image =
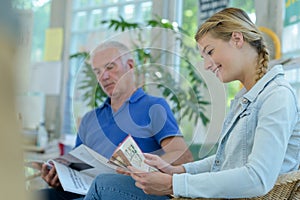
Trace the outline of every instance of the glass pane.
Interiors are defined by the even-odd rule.
[[[81,9],[89,6],[89,0],[73,0],[73,9],[79,9],[80,8]]]
[[[89,28],[94,29],[101,27],[102,26],[101,21],[104,20],[102,14],[102,10],[98,9],[99,10],[93,10],[91,14],[91,27]]]
[[[254,7],[255,1],[253,0],[244,1],[238,0],[230,0],[229,5],[230,6],[240,8],[244,10],[248,13],[254,13],[255,11],[255,5]]]
[[[75,33],[72,37],[70,50],[70,54],[72,54],[84,51],[85,49],[84,43],[85,45],[87,38],[88,37],[84,34],[76,34],[75,36]]]
[[[107,10],[106,19],[114,19],[118,18],[119,14],[118,12],[118,8],[114,7],[112,7]]]
[[[85,12],[79,12],[75,14],[75,18],[73,26],[73,30],[77,31],[80,30],[86,30],[87,26],[87,13]]]
[[[142,3],[141,6],[141,10],[143,17],[142,15],[142,20],[147,21],[145,20],[150,20],[152,17],[152,2],[145,2],[147,3]]]
[[[51,3],[49,2],[40,7],[35,7],[33,10],[33,29],[32,42],[31,57],[31,61],[34,62],[42,61],[44,58],[44,54],[45,36],[45,32],[48,27],[49,27],[50,19]],[[25,17],[25,21],[26,23],[26,19]]]
[[[284,26],[283,32],[282,39],[283,37],[282,46],[282,52],[285,53],[292,52],[298,50],[300,50],[300,39],[299,35],[300,31],[300,23],[292,25],[285,27]]]
[[[104,0],[92,0],[91,5],[94,6],[100,6],[104,4]]]
[[[73,35],[71,40],[70,49],[70,55],[77,53],[78,53],[77,44],[78,41],[76,40],[77,38],[77,36]]]
[[[86,8],[90,6],[90,0],[73,0],[73,8],[75,9],[79,9]]]
[[[104,2],[107,2],[105,3],[110,5],[113,4],[118,3],[120,1],[118,0],[108,0]]]
[[[192,36],[197,32],[198,24],[198,11],[199,13],[198,6],[198,2],[193,0],[185,0],[182,10],[182,25],[181,25],[184,30],[187,31],[190,36]],[[193,45],[195,44],[190,44]]]
[[[130,21],[134,19],[134,8],[135,6],[131,4],[132,5],[126,5],[124,8],[124,16],[125,20],[129,20]]]

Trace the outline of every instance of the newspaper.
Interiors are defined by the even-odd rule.
[[[119,167],[128,170],[126,166],[132,166],[140,170],[147,172],[158,171],[153,167],[148,165],[144,162],[145,158],[142,152],[132,137],[129,134],[122,143],[117,147],[112,156],[109,160],[85,145],[81,145],[71,151],[67,154],[57,158],[49,160],[46,163],[50,169],[54,165],[59,178],[61,184],[64,190],[75,193],[85,195],[88,191],[95,177],[100,174],[107,173],[116,173],[116,168]],[[40,170],[43,162],[32,161],[34,162],[27,163],[27,166],[35,168]]]
[[[31,167],[37,169],[41,169],[42,164],[46,163],[49,169],[54,165],[59,178],[61,184],[64,190],[75,193],[85,195],[88,191],[94,179],[98,174],[105,173],[116,173],[115,170],[118,167],[115,165],[110,163],[109,160],[85,145],[82,144],[78,147],[74,149],[67,154],[47,161],[48,162],[38,161],[33,161],[26,163],[25,162],[26,166]]]
[[[71,151],[64,156],[48,161],[53,163],[56,169],[59,179],[64,190],[71,192],[85,195],[88,191],[91,185],[93,180],[97,175],[105,173],[115,173],[116,166],[109,163],[108,159],[107,159],[93,150],[88,147],[84,145],[80,145],[80,146]]]

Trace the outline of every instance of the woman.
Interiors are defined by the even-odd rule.
[[[299,169],[300,124],[299,120],[300,114],[296,98],[289,83],[284,79],[284,71],[280,65],[271,68],[268,66],[269,54],[262,35],[251,21],[245,12],[236,8],[227,8],[210,17],[199,29],[195,37],[200,48],[204,63],[205,69],[212,71],[220,81],[225,83],[238,80],[243,84],[244,88],[239,92],[231,103],[230,110],[224,122],[218,148],[216,154],[205,159],[177,166],[172,166],[163,161],[157,156],[146,154],[146,163],[158,168],[161,172],[144,173],[130,167],[132,177],[137,188],[129,184],[133,180],[123,175],[118,175],[123,183],[127,181],[127,185],[121,186],[114,186],[114,182],[108,180],[108,176],[98,176],[85,199],[105,199],[114,194],[114,199],[125,199],[130,195],[138,199],[149,199],[153,197],[165,199],[170,195],[189,197],[233,198],[244,198],[264,195],[271,190],[280,174]]]

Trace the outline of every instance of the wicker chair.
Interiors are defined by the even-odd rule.
[[[248,199],[255,200],[300,200],[300,170],[297,171],[291,172],[290,172],[279,176],[276,183],[272,190],[265,195],[260,197],[252,198],[246,198],[234,199],[237,200],[244,200]],[[194,200],[221,200],[223,199],[217,198],[194,198]],[[173,198],[173,200],[187,200],[191,198],[189,198]]]

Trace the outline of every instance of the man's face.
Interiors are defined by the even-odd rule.
[[[107,95],[111,97],[119,92],[123,92],[122,91],[126,86],[122,88],[122,85],[125,85],[118,82],[120,81],[121,77],[122,79],[122,83],[124,78],[123,79],[122,77],[131,69],[130,68],[127,64],[123,65],[122,60],[122,59],[118,50],[114,48],[110,48],[103,50],[96,52],[96,53],[93,58],[92,63],[92,68],[95,74],[97,79],[103,90]]]

